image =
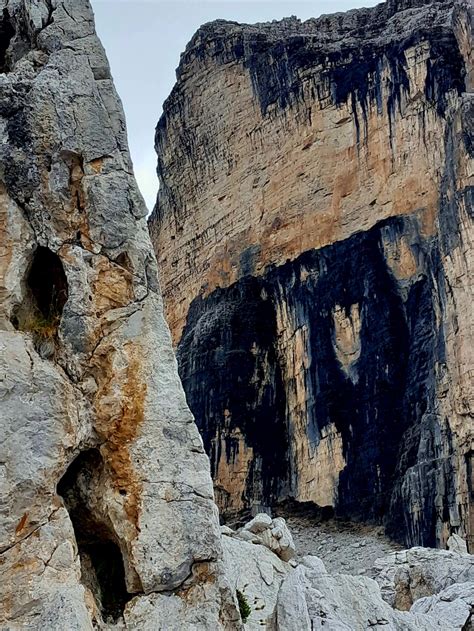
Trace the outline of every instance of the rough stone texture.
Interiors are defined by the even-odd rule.
[[[161,189],[149,226],[162,273],[164,298],[185,390],[209,454],[219,507],[228,516],[245,509],[266,507],[288,498],[332,508],[338,516],[383,521],[391,535],[407,545],[443,546],[454,531],[473,544],[473,363],[472,325],[473,93],[472,8],[469,2],[428,2],[408,0],[301,22],[295,19],[252,26],[219,21],[201,27],[182,56],[177,83],[167,102],[155,136]]]
[[[453,627],[469,631],[472,627],[474,623],[473,619],[474,607],[474,582],[453,585],[434,596],[422,598],[416,601],[410,609],[411,613],[418,613],[427,614],[435,618],[447,628]]]
[[[375,578],[381,589],[382,597],[394,608],[402,610],[409,610],[413,603],[420,598],[434,595],[456,583],[472,583],[474,579],[474,556],[469,554],[461,554],[454,552],[416,547],[411,549],[393,553],[376,561],[374,568],[376,573]]]
[[[466,541],[457,535],[453,533],[449,538],[447,542],[447,549],[451,551],[461,553],[459,554],[464,554],[468,553]]]
[[[307,555],[318,556],[324,563],[330,573],[363,574],[373,578],[373,566],[376,560],[402,548],[401,546],[384,535],[383,526],[374,526],[353,522],[342,522],[334,520],[328,520],[320,523],[309,517],[300,516],[287,516],[287,524],[294,540],[298,560]]]
[[[182,391],[158,285],[156,264],[147,230],[145,205],[136,185],[128,152],[124,116],[114,88],[104,51],[95,34],[92,12],[88,0],[0,0],[0,422],[2,438],[0,450],[0,628],[88,630],[120,619],[127,600],[135,596],[133,610],[146,609],[151,618],[170,615],[169,603],[199,618],[199,629],[239,628],[238,615],[219,566],[222,550],[207,456]]]
[[[320,558],[310,555],[302,556],[300,562],[285,563],[260,544],[241,540],[239,534],[226,527],[223,539],[225,570],[234,591],[244,594],[250,607],[250,613],[245,629],[265,628],[271,631],[308,631],[326,628],[332,631],[364,631],[368,629],[383,629],[395,631],[429,631],[436,629],[447,631],[466,631],[471,628],[474,612],[473,585],[466,570],[466,563],[474,557],[439,550],[418,548],[401,552],[398,557],[406,559],[406,567],[417,568],[411,577],[414,583],[412,596],[415,602],[402,611],[386,600],[387,592],[374,580],[368,577],[328,571]],[[249,526],[260,533],[252,533],[249,528],[240,531],[257,536],[268,529],[260,530],[265,520],[259,516]],[[393,566],[393,554],[379,561],[379,566]],[[459,577],[460,582],[449,584],[452,577]],[[424,590],[419,588],[425,582]]]
[[[264,513],[258,514],[248,523],[243,528],[232,534],[241,539],[250,541],[253,543],[262,545],[268,548],[284,561],[290,561],[296,554],[296,550],[292,535],[287,526],[285,519],[278,517],[274,519]]]
[[[252,611],[245,625],[246,629],[258,630],[274,628],[276,602],[281,583],[290,569],[289,565],[281,560],[272,552],[262,545],[258,545],[227,536],[223,536],[225,574],[235,594],[238,589],[245,596]]]
[[[227,579],[228,569],[225,564],[220,565],[218,573],[211,565],[200,564],[195,570],[192,579],[185,582],[180,590],[174,593],[155,593],[134,599],[127,605],[124,615],[124,628],[130,631],[212,631],[217,628],[224,628],[232,631],[242,629],[242,623]],[[229,574],[231,580],[234,574]]]
[[[470,627],[463,626],[470,620],[472,608],[472,584],[459,585],[453,586],[449,593],[443,592],[432,602],[424,602],[410,612],[402,612],[393,609],[382,599],[378,585],[370,578],[345,575],[329,575],[316,557],[306,557],[300,565],[289,573],[283,582],[278,596],[277,609],[277,629],[283,631],[308,631],[315,629],[327,628],[333,631],[364,631],[368,629],[382,629],[388,631],[431,631],[436,628],[446,631],[462,630]],[[449,612],[454,616],[449,618]]]

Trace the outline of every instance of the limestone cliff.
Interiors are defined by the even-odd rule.
[[[220,569],[222,552],[208,459],[184,397],[162,307],[155,260],[146,225],[146,209],[133,177],[121,104],[115,92],[105,54],[96,34],[89,0],[0,0],[0,427],[0,625],[1,629],[84,630],[95,628],[160,629],[197,628],[240,628],[239,618]]]
[[[257,505],[271,505],[290,498],[332,509],[339,516],[384,521],[390,534],[408,544],[443,545],[452,531],[466,536],[474,546],[473,471],[473,318],[472,314],[473,114],[472,6],[468,2],[389,1],[378,6],[301,22],[295,18],[254,26],[218,21],[199,28],[182,57],[175,87],[167,101],[156,132],[160,189],[150,228],[160,268],[166,313],[177,349],[180,376],[208,452],[220,507],[227,514]]]

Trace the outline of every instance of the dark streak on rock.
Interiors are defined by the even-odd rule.
[[[443,277],[436,240],[423,240],[417,232],[416,222],[407,218],[393,218],[337,244],[303,253],[297,260],[268,270],[263,278],[245,277],[227,289],[218,289],[206,298],[197,298],[192,304],[178,352],[179,367],[190,407],[194,413],[213,466],[213,475],[221,456],[228,463],[235,459],[239,444],[234,432],[238,427],[247,446],[254,450],[253,470],[249,472],[244,500],[247,507],[257,502],[269,505],[292,496],[295,474],[288,449],[293,431],[287,412],[292,383],[283,380],[286,355],[279,356],[276,322],[277,306],[284,306],[289,318],[287,325],[294,331],[305,326],[309,364],[304,376],[306,394],[307,444],[318,445],[327,426],[333,423],[342,437],[346,467],[340,474],[336,512],[337,516],[384,521],[397,540],[434,545],[436,519],[443,520],[453,499],[448,492],[439,502],[439,476],[446,478],[445,489],[455,489],[449,453],[439,454],[439,426],[435,402],[436,379],[435,366],[445,361],[443,332],[436,324],[435,309],[443,309]],[[349,313],[352,304],[358,304],[361,315],[361,353],[356,365],[358,378],[352,381],[341,366],[334,351],[333,311],[337,305]],[[381,246],[382,232],[386,242],[406,236],[423,268],[422,274],[409,281],[397,281],[385,260]],[[419,465],[419,489],[403,485],[408,470]],[[416,502],[421,502],[421,517],[416,523],[410,513]],[[226,455],[220,453],[220,438],[225,443]]]

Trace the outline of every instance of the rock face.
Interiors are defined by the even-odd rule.
[[[235,532],[224,525],[221,529],[222,533],[230,536],[234,536],[242,540],[251,542],[255,544],[264,546],[270,550],[278,557],[287,562],[294,558],[296,554],[296,550],[293,538],[283,518],[277,518],[273,519],[266,514],[259,514],[242,528]]]
[[[376,572],[375,579],[380,586],[383,599],[396,609],[403,610],[409,610],[413,603],[419,599],[437,594],[456,583],[474,583],[474,555],[464,554],[443,550],[435,550],[416,547],[411,549],[393,553],[376,561],[374,568]]]
[[[473,362],[472,324],[473,98],[472,7],[466,2],[393,1],[374,7],[302,22],[294,18],[252,26],[219,21],[201,27],[182,56],[176,85],[167,102],[155,136],[161,187],[150,228],[161,271],[165,308],[178,354],[179,371],[209,456],[220,510],[228,514],[252,507],[268,506],[289,498],[333,509],[338,516],[384,521],[390,535],[407,544],[443,545],[454,531],[474,545],[472,384]]]
[[[258,545],[224,535],[223,540],[225,573],[233,590],[243,594],[250,608],[250,612],[245,626],[247,630],[275,629],[275,615],[277,599],[281,583],[291,568],[288,564],[279,559],[275,554],[262,545]]]
[[[246,630],[266,628],[270,631],[308,631],[325,628],[335,631],[364,631],[368,629],[384,629],[388,631],[431,631],[436,628],[445,631],[466,631],[473,628],[474,608],[473,556],[433,549],[415,548],[388,555],[378,560],[373,572],[377,580],[365,576],[328,572],[320,557],[304,555],[298,565],[294,560],[289,563],[277,558],[261,541],[252,542],[241,540],[245,532],[257,535],[268,531],[269,520],[260,514],[236,533],[226,526],[222,527],[225,569],[232,586],[246,606]]]
[[[0,450],[0,625],[2,629],[103,629],[118,621],[130,628],[167,628],[170,611],[188,629],[196,618],[200,629],[240,628],[240,619],[220,568],[222,549],[207,456],[182,391],[158,285],[156,264],[146,226],[146,208],[136,185],[129,156],[122,107],[114,89],[104,51],[95,34],[92,11],[87,0],[0,0],[0,422],[2,438]]]
[[[303,563],[287,574],[278,593],[276,619],[278,631],[294,631],[318,629],[326,627],[332,631],[364,631],[368,629],[379,629],[389,631],[430,631],[437,629],[447,631],[461,631],[472,628],[472,619],[474,596],[474,583],[465,583],[457,584],[432,596],[418,600],[409,611],[400,611],[389,606],[381,597],[380,590],[374,580],[366,577],[358,577],[341,574],[332,575],[328,574],[317,557],[308,556],[304,558]]]

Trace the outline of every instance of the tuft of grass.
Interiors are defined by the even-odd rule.
[[[49,318],[44,317],[41,313],[36,312],[28,315],[21,328],[26,331],[33,333],[36,339],[41,340],[46,340],[53,339],[56,335],[58,330],[60,318],[57,315]]]
[[[249,617],[251,612],[251,608],[245,595],[240,590],[236,590],[236,594],[240,613],[242,621],[245,624]]]
[[[12,319],[12,323],[17,330],[27,332],[32,335],[32,340],[36,350],[43,359],[49,359],[55,355],[57,342],[57,336],[60,323],[60,315],[56,313],[49,314],[45,316],[39,309],[27,304],[20,307]]]

